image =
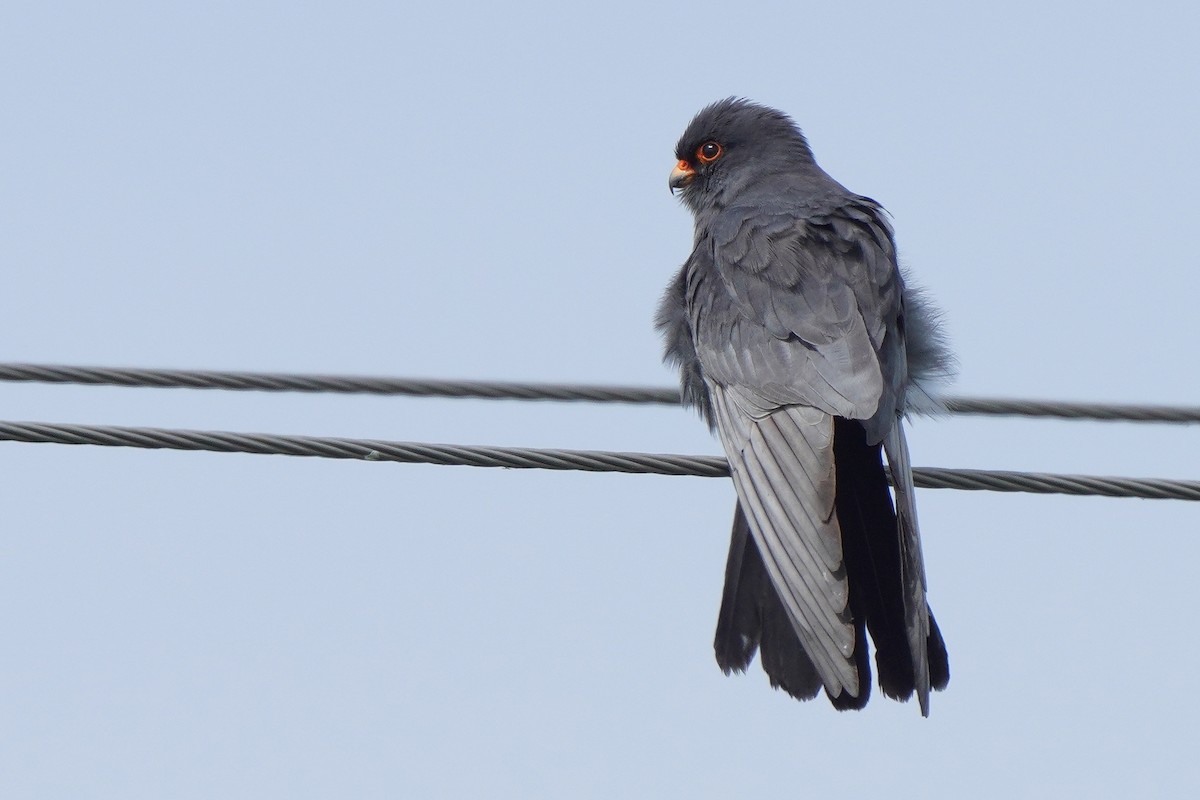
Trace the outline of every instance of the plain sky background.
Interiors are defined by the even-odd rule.
[[[661,291],[690,248],[691,219],[666,190],[675,139],[700,106],[734,93],[782,108],[797,119],[829,173],[892,211],[902,255],[942,307],[961,367],[956,394],[1197,404],[1197,229],[1200,206],[1200,13],[1195,3],[601,3],[12,3],[0,7],[0,361],[670,385],[650,319]],[[3,443],[0,455],[0,795],[6,798],[523,797],[1111,797],[1184,795],[1197,788],[1199,507],[1181,502],[920,491],[931,600],[951,650],[952,684],[933,699],[932,718],[877,696],[864,712],[843,714],[772,691],[756,663],[745,677],[722,677],[710,652],[734,493],[727,480],[515,471]],[[702,423],[674,408],[0,385],[0,418],[534,446],[718,453]],[[1196,428],[957,418],[916,422],[910,434],[915,464],[1195,478]]]

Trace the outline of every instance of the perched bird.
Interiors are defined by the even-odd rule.
[[[728,457],[738,498],[715,641],[717,662],[725,672],[746,670],[756,651],[773,685],[800,699],[813,698],[822,687],[837,709],[861,709],[869,699],[871,680],[866,634],[873,640],[880,687],[886,696],[905,701],[916,691],[922,714],[928,716],[930,689],[944,689],[950,676],[945,644],[926,602],[926,586],[909,456],[901,419],[907,407],[936,404],[928,383],[946,375],[951,363],[933,311],[920,295],[907,287],[898,265],[892,229],[879,203],[846,190],[818,166],[803,134],[785,113],[733,97],[698,112],[678,142],[670,185],[695,216],[694,248],[663,298],[655,321],[665,340],[665,360],[680,368],[683,399],[715,429]],[[880,448],[893,472],[895,503],[889,491]]]

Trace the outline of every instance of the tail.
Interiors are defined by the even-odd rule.
[[[904,562],[911,559],[912,532],[900,529],[889,490],[879,445],[868,445],[862,423],[837,417],[833,436],[837,486],[836,504],[849,590],[849,600],[856,630],[855,659],[861,689],[857,697],[842,693],[829,699],[840,710],[863,708],[869,698],[871,675],[866,642],[868,632],[874,644],[880,687],[886,696],[905,701],[917,692],[924,715],[928,713],[928,688],[944,689],[949,679],[948,656],[937,623],[923,604],[920,609],[927,625],[909,625],[917,610],[910,599],[914,587],[905,579],[916,577]],[[812,699],[823,685],[805,650],[770,579],[739,503],[735,513],[723,595],[714,645],[718,665],[726,672],[746,670],[756,651],[773,687],[780,688],[798,699]],[[902,500],[902,520],[911,507],[910,494]],[[923,645],[914,659],[912,645],[919,638]],[[924,602],[924,582],[921,575],[919,587]]]
[[[717,663],[726,674],[746,671],[757,650],[761,650],[760,660],[773,686],[800,700],[812,699],[820,691],[822,684],[815,667],[805,652],[784,606],[770,579],[740,503],[735,510],[723,595],[714,643]]]
[[[893,451],[893,438],[902,446],[904,437],[897,423],[895,436],[889,435],[888,455],[897,476],[896,497],[901,513],[897,519],[882,462],[881,445],[868,445],[863,426],[855,420],[835,419],[835,462],[837,473],[837,510],[849,583],[851,608],[857,625],[867,629],[874,644],[880,686],[886,696],[905,701],[916,691],[923,715],[928,715],[929,689],[944,689],[949,679],[948,657],[942,636],[926,604],[924,575],[912,501],[913,491],[905,446],[902,457]]]

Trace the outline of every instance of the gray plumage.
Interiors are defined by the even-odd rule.
[[[909,403],[921,410],[936,409],[936,395],[927,384],[946,375],[951,363],[929,304],[904,285],[890,226],[880,205],[845,189],[819,168],[800,129],[778,111],[732,97],[701,110],[679,140],[671,182],[695,217],[694,249],[664,295],[656,321],[665,338],[665,359],[679,366],[684,403],[697,408],[722,441],[739,495],[716,641],[718,663],[727,671],[745,669],[757,648],[773,684],[800,698],[813,697],[822,686],[837,708],[862,708],[869,696],[871,678],[865,638],[870,632],[884,694],[904,700],[916,691],[923,714],[928,714],[929,690],[947,685],[948,663],[942,639],[928,607],[910,467],[901,418]],[[884,480],[881,446],[895,477],[895,507]]]

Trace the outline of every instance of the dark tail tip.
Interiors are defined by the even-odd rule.
[[[941,691],[947,687],[950,677],[950,670],[947,650],[939,628],[931,611],[929,617],[930,628],[927,640],[927,648],[931,688]]]

